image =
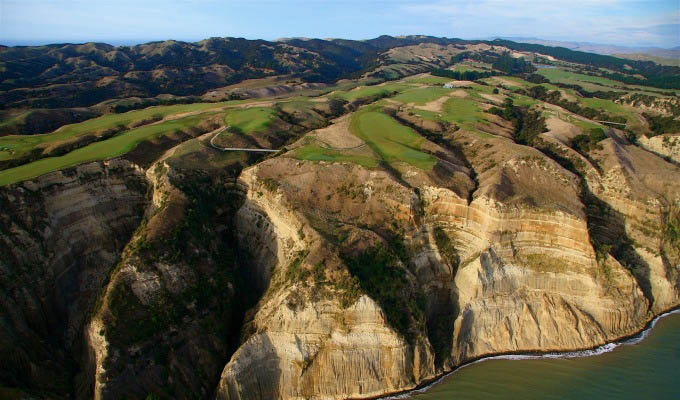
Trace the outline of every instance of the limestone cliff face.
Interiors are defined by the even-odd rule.
[[[242,173],[242,182],[249,192],[238,218],[239,243],[254,255],[254,270],[264,294],[243,330],[243,343],[223,370],[217,392],[218,399],[314,398],[324,399],[363,398],[409,389],[464,362],[490,354],[533,351],[562,351],[589,348],[638,332],[654,314],[678,304],[677,260],[664,256],[663,239],[642,235],[635,221],[658,217],[660,225],[680,192],[677,187],[657,183],[647,171],[662,167],[675,177],[679,170],[653,155],[610,139],[599,158],[599,170],[589,166],[585,182],[536,150],[504,140],[485,140],[471,134],[463,137],[463,153],[478,174],[475,188],[464,180],[442,181],[441,176],[401,165],[398,177],[386,171],[370,170],[351,164],[298,161],[284,156],[264,162]],[[392,313],[389,294],[373,290],[352,260],[366,260],[365,254],[375,254],[374,246],[391,246],[398,237],[404,245],[393,247],[400,257],[392,259],[392,268],[403,272],[403,297],[422,300],[423,307],[406,307],[407,327]],[[629,238],[626,248],[612,248],[607,237]],[[644,246],[653,242],[659,255],[647,254]],[[625,188],[648,195],[625,197]],[[622,171],[635,167],[637,179]],[[602,206],[601,219],[593,208]],[[376,275],[384,269],[375,263]]]
[[[676,134],[663,134],[665,135],[660,135],[649,138],[643,135],[638,140],[641,146],[646,149],[662,156],[668,157],[677,163],[680,163],[680,135]]]
[[[83,398],[109,399],[146,397],[244,399],[328,399],[367,398],[411,389],[469,360],[500,353],[573,350],[594,347],[637,332],[655,315],[680,303],[680,169],[652,153],[631,144],[615,131],[589,154],[579,154],[555,140],[563,165],[539,151],[507,139],[457,131],[454,145],[448,148],[428,142],[422,147],[438,159],[431,171],[396,162],[369,168],[350,163],[295,160],[294,152],[278,155],[240,172],[246,161],[224,161],[222,153],[203,145],[188,163],[182,151],[170,152],[146,171],[122,160],[89,164],[2,189],[1,242],[8,251],[0,253],[0,362],[12,368],[0,368],[0,382]],[[341,130],[330,126],[325,134],[342,142]]]
[[[146,199],[146,183],[141,170],[127,161],[113,160],[108,162],[93,163],[54,173],[0,190],[0,200],[2,204],[0,241],[3,249],[0,256],[0,358],[2,381],[19,386],[37,388],[58,393],[65,393],[71,390],[71,379],[76,370],[82,328],[106,278],[117,261],[120,252],[141,219]]]
[[[603,172],[600,182],[588,182],[595,196],[600,202],[599,206],[605,216],[601,222],[607,226],[607,230],[600,230],[599,235],[603,237],[602,242],[612,247],[611,254],[631,271],[651,304],[652,311],[657,313],[677,305],[680,301],[680,258],[674,248],[677,244],[669,246],[669,241],[674,240],[669,233],[669,226],[677,223],[677,210],[680,205],[680,172],[678,168],[655,155],[628,143],[618,135],[605,141],[602,149],[593,154]]]
[[[175,398],[206,398],[211,396],[220,372],[232,352],[243,312],[247,307],[248,290],[235,276],[234,266],[237,258],[230,226],[233,214],[243,196],[237,188],[217,177],[194,171],[177,170],[163,159],[146,172],[152,187],[151,200],[144,219],[122,253],[122,257],[101,295],[101,300],[88,324],[85,339],[87,350],[87,366],[82,382],[91,391],[82,397],[99,399],[144,398],[150,394]]]
[[[244,172],[241,180],[249,188],[247,200],[238,213],[239,243],[252,251],[265,293],[245,331],[246,339],[224,369],[216,397],[228,399],[257,398],[339,398],[374,396],[413,387],[421,380],[434,378],[433,355],[427,338],[419,338],[410,343],[390,327],[380,306],[367,295],[353,297],[350,304],[343,304],[344,288],[339,285],[328,285],[326,279],[347,280],[347,272],[332,248],[309,224],[309,220],[277,186],[272,177],[258,182],[258,167]],[[294,277],[292,268],[317,259],[324,264],[323,277],[316,277],[314,286]],[[308,178],[297,177],[280,185],[306,185],[316,171],[307,165],[298,170]],[[354,172],[343,166],[332,166],[341,175],[332,179],[341,179]],[[375,181],[390,179],[386,173],[374,174]],[[363,207],[338,203],[360,213]],[[354,217],[351,210],[344,217]]]

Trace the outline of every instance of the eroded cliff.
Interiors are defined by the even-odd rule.
[[[0,362],[0,374],[3,382],[60,394],[73,392],[72,377],[78,370],[82,330],[101,288],[118,259],[120,252],[141,220],[146,200],[147,185],[142,170],[120,159],[107,162],[93,163],[46,175],[38,179],[1,189],[0,195],[3,211],[0,215],[2,251],[0,255]]]

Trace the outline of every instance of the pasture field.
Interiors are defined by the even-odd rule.
[[[350,126],[352,133],[361,139],[383,160],[390,163],[397,161],[405,162],[415,167],[425,170],[431,170],[438,160],[434,157],[419,150],[425,139],[409,128],[400,124],[391,117],[383,113],[377,107],[370,107],[353,114]]]
[[[194,115],[153,125],[148,125],[133,129],[108,139],[93,143],[87,146],[72,151],[62,156],[44,158],[31,163],[0,171],[0,186],[9,184],[29,179],[57,170],[88,162],[109,159],[122,155],[130,151],[141,142],[172,133],[175,131],[198,125],[202,116]]]

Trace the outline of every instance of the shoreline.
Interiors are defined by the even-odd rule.
[[[634,345],[640,343],[648,336],[659,320],[671,315],[680,313],[680,304],[660,313],[649,320],[640,330],[633,334],[619,338],[617,340],[593,347],[580,350],[550,351],[530,351],[499,353],[482,356],[463,363],[449,371],[442,374],[430,380],[423,382],[412,389],[386,394],[380,396],[365,398],[367,400],[389,400],[406,399],[410,398],[414,395],[424,393],[440,383],[445,379],[462,369],[468,366],[490,360],[521,360],[542,359],[546,358],[553,359],[583,358],[596,356],[610,352],[623,345]]]

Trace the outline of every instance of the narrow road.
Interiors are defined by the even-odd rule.
[[[624,123],[619,123],[610,121],[592,120],[592,121],[600,123],[603,123],[612,124],[625,126],[628,124]]]
[[[210,141],[210,145],[214,148],[223,151],[235,151],[258,152],[269,152],[274,153],[280,150],[267,149],[245,148],[232,148],[226,147],[226,148],[218,146],[214,144],[214,140],[222,133],[227,129],[227,125],[216,132]]]

